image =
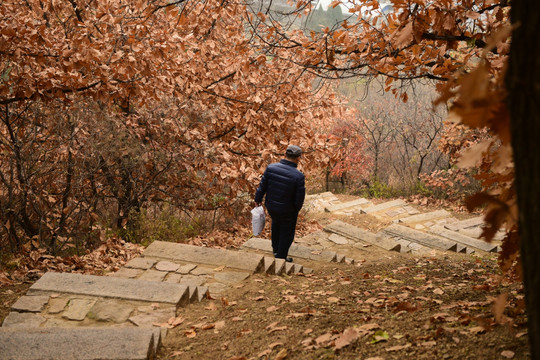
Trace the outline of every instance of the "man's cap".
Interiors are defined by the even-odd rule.
[[[286,156],[293,157],[300,157],[302,153],[302,149],[298,146],[294,145],[289,145],[286,150]]]

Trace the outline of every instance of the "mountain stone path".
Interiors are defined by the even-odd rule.
[[[335,214],[340,218],[325,225],[323,230],[312,233],[296,240],[289,253],[294,259],[293,264],[272,258],[270,240],[252,237],[237,250],[220,249],[157,241],[148,246],[140,257],[133,259],[118,271],[104,276],[47,272],[16,302],[0,328],[0,358],[17,360],[66,359],[104,359],[119,360],[154,359],[168,328],[173,324],[179,308],[217,296],[224,291],[249,279],[255,272],[278,276],[297,273],[309,274],[316,270],[317,262],[334,262],[355,265],[367,256],[384,256],[388,253],[419,256],[450,252],[469,254],[480,252],[490,253],[500,251],[497,243],[490,244],[478,239],[483,223],[481,216],[460,221],[445,210],[425,211],[402,200],[394,200],[375,204],[363,198],[342,202],[333,194],[328,192],[307,196],[305,210],[308,214],[325,213]],[[389,225],[376,232],[353,225],[346,221],[348,217],[363,214],[374,217]],[[302,266],[307,260],[314,269]]]

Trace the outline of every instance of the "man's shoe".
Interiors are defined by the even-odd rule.
[[[287,262],[293,262],[293,258],[289,257],[288,257],[284,260]]]

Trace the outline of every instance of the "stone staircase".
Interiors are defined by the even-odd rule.
[[[423,254],[429,253],[434,249],[441,251],[448,251],[471,254],[480,252],[493,253],[501,250],[499,244],[505,233],[499,231],[492,244],[479,239],[484,223],[482,216],[459,221],[446,210],[440,210],[424,212],[400,199],[374,204],[366,199],[361,198],[350,201],[342,202],[331,192],[307,196],[307,212],[329,212],[338,215],[352,216],[356,214],[366,214],[391,224],[376,234],[339,220],[327,225],[324,230],[333,235],[327,236],[321,234],[309,245],[326,244],[325,250],[333,250],[338,251],[347,246],[361,247],[370,246],[389,251],[394,251],[402,253]],[[333,241],[333,245],[328,246],[328,240]],[[337,235],[343,238],[331,238]]]
[[[299,263],[290,263],[273,258],[270,239],[252,238],[247,240],[239,250],[227,250],[156,241],[146,248],[142,255],[131,260],[116,272],[102,276],[47,272],[14,305],[0,328],[0,359],[26,360],[57,359],[105,359],[112,360],[153,359],[167,330],[169,322],[175,319],[179,308],[215,296],[258,273],[273,275],[308,274],[314,271]],[[358,264],[368,252],[376,257],[395,253],[399,256],[432,254],[434,250],[464,253],[493,253],[501,250],[497,243],[489,244],[477,238],[484,223],[480,217],[460,221],[444,210],[425,211],[400,199],[376,204],[363,198],[342,202],[331,192],[307,196],[305,208],[308,212],[324,212],[339,215],[340,220],[335,220],[326,225],[323,231],[318,231],[296,240],[289,253],[295,260],[305,263],[324,262]],[[377,218],[388,225],[376,233],[345,222],[352,215]]]
[[[15,303],[0,328],[0,359],[28,360],[55,359],[153,359],[162,339],[166,334],[168,322],[176,317],[179,308],[221,293],[226,289],[247,279],[254,273],[267,273],[271,275],[279,275],[313,272],[301,265],[252,252],[199,247],[190,245],[164,242],[153,242],[140,257],[134,258],[116,272],[103,276],[48,272],[32,285],[25,295]]]

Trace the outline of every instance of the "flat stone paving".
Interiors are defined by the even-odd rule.
[[[412,242],[418,243],[427,247],[458,252],[466,252],[466,246],[459,244],[458,243],[436,235],[424,233],[425,232],[409,228],[405,226],[397,224],[392,224],[383,231],[392,235],[401,237]]]
[[[323,261],[334,262],[337,260],[337,254],[332,251],[313,249],[299,244],[293,243],[289,250],[289,256],[319,261]],[[271,241],[266,239],[258,238],[251,238],[242,245],[243,248],[249,248],[271,253],[272,252]]]
[[[59,328],[35,329],[31,328],[17,329],[0,328],[0,352],[3,360],[48,360],[52,359],[73,360],[145,360],[153,357],[159,340],[155,330],[150,328]]]
[[[400,251],[400,245],[396,242],[390,239],[383,235],[379,235],[371,233],[365,230],[338,220],[336,220],[330,224],[325,227],[325,231],[336,233],[358,241],[366,242],[372,245],[377,246],[386,250],[393,251]]]
[[[77,274],[71,273],[61,273],[47,272],[35,283],[29,288],[29,294],[45,292],[66,293],[86,295],[97,297],[113,298],[143,301],[181,305],[187,301],[188,291],[187,286],[179,284],[140,280]]]
[[[399,200],[394,200],[381,203],[382,204],[375,205],[361,209],[360,212],[363,214],[371,214],[380,211],[389,209],[394,207],[403,206],[407,204],[404,200],[398,199]]]
[[[262,255],[254,254],[248,254],[237,251],[202,247],[184,244],[155,241],[147,247],[143,254],[146,257],[165,259],[175,261],[205,264],[215,266],[223,266],[256,272],[261,272],[264,268]]]

